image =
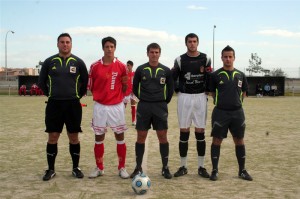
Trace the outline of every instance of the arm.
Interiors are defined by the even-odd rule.
[[[172,72],[170,71],[168,71],[167,78],[166,87],[167,85],[167,94],[166,101],[168,104],[171,100],[173,96],[174,90],[174,80],[172,76]]]
[[[210,76],[212,71],[211,64],[211,59],[209,58],[207,58],[207,62],[205,68],[205,93],[208,94],[210,90],[210,84],[209,86],[210,82]]]
[[[248,89],[248,84],[246,76],[243,74],[243,78],[242,91],[243,92],[242,95],[242,99],[243,101],[246,96]]]
[[[174,81],[173,86],[174,84],[174,89],[176,93],[179,92],[178,78],[180,73],[180,68],[178,62],[180,62],[180,57],[175,59],[173,68],[171,69],[173,81]]]
[[[215,77],[214,73],[210,73],[209,83],[209,87],[210,95],[212,96],[214,105],[215,105],[216,97],[216,85],[215,80],[214,82]]]
[[[135,72],[135,74],[133,80],[133,92],[135,96],[139,99],[140,96],[138,94],[139,88],[139,84],[141,80],[140,77],[141,79],[140,75],[141,71],[140,73],[140,69],[139,66]]]
[[[80,77],[81,81],[80,94],[80,98],[86,94],[87,90],[88,78],[89,78],[87,70],[85,63],[81,60],[80,59],[81,64],[80,62]]]
[[[45,95],[48,97],[49,95],[47,83],[48,77],[48,61],[49,63],[48,59],[46,59],[43,64],[41,68],[40,75],[39,73],[38,86],[40,87],[44,94]]]
[[[125,93],[128,87],[128,71],[127,67],[123,64],[123,69],[124,67],[123,73],[121,78],[122,86],[122,91],[125,95]]]

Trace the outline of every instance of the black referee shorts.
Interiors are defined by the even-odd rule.
[[[46,128],[45,132],[51,133],[52,132],[57,132],[61,133],[63,129],[63,125],[66,124],[66,128],[69,133],[75,133],[82,132],[81,128],[82,112],[82,108],[79,100],[49,100],[46,107],[46,115],[45,120]]]
[[[167,103],[165,102],[149,102],[141,101],[138,103],[137,110],[137,118],[136,129],[138,130],[145,131],[150,129],[152,124],[153,130],[164,130],[168,129],[168,120],[167,122],[168,116],[168,110]]]
[[[246,124],[245,126],[245,117],[244,113],[243,108],[241,108],[237,110],[230,111],[226,110],[222,110],[215,107],[213,111],[212,116],[211,123],[212,121],[212,128],[211,135],[212,137],[221,138],[219,139],[227,138],[228,130],[230,131],[233,137],[240,138],[244,138]]]

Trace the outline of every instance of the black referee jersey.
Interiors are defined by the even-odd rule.
[[[78,99],[82,97],[87,92],[88,74],[87,69],[85,64],[78,56],[72,55],[66,59],[62,58],[57,54],[46,59],[43,64],[40,72],[39,81],[38,85],[43,91],[45,95],[49,97],[49,99],[60,100],[67,100]]]
[[[236,69],[235,69],[231,71],[223,70],[225,69],[221,68],[211,74],[210,79],[210,91],[215,93],[214,103],[217,108],[224,110],[237,110],[241,108],[242,107],[243,97],[243,92],[246,92],[248,89],[248,85],[246,77],[244,73]]]

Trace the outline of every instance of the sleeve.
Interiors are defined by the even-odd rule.
[[[209,90],[213,98],[213,102],[215,105],[216,95],[216,88],[215,75],[217,74],[213,73],[210,73],[209,84]]]
[[[171,100],[173,96],[174,90],[174,79],[173,79],[171,70],[168,70],[167,81],[167,96],[166,101],[168,104]]]
[[[48,97],[49,96],[49,92],[47,83],[48,79],[48,75],[49,69],[48,70],[49,59],[46,59],[42,65],[41,70],[39,76],[38,82],[38,86],[40,87],[44,94],[45,95]]]
[[[179,92],[179,85],[178,78],[180,73],[180,69],[178,61],[179,63],[180,61],[180,57],[179,57],[175,59],[173,68],[171,69],[173,81],[174,81],[173,86],[174,84],[174,89],[176,93]]]
[[[93,78],[92,77],[93,73],[94,65],[91,65],[90,68],[88,75],[88,79],[87,90],[90,90],[92,93],[93,87]]]
[[[135,72],[133,80],[133,92],[135,96],[139,99],[140,99],[138,94],[139,86],[141,80],[140,67],[138,67]]]
[[[122,77],[121,76],[122,86],[122,91],[125,95],[125,93],[128,88],[128,70],[125,64],[122,64],[123,68]]]
[[[212,71],[211,64],[211,60],[208,56],[207,59],[207,60],[205,68],[205,92],[209,92],[210,90],[210,85],[209,87],[210,81],[210,76]]]
[[[89,78],[87,69],[85,64],[81,59],[80,61],[80,77],[81,81],[80,94],[80,98],[85,95],[87,91],[88,79]]]

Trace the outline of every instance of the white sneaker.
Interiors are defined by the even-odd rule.
[[[119,171],[119,176],[124,179],[125,179],[129,178],[129,174],[127,172],[125,168],[121,168]]]
[[[90,173],[89,178],[95,178],[99,176],[102,176],[104,174],[104,170],[101,170],[97,167]]]

